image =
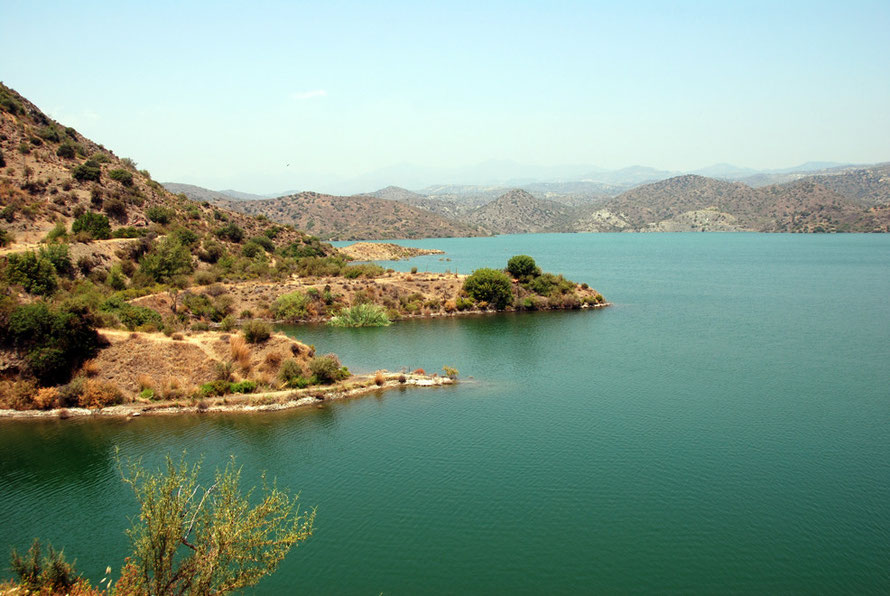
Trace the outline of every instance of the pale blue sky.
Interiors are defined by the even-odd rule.
[[[777,168],[807,161],[871,162],[890,161],[890,1],[864,2],[401,2],[65,2],[0,0],[0,78],[58,119],[151,171],[156,179],[262,193],[295,188],[320,189],[379,168],[408,163],[424,167],[457,167],[494,159],[539,165],[588,164],[611,168],[640,164],[671,170],[696,169],[719,161],[757,168]]]

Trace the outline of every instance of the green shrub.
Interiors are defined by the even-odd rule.
[[[99,164],[106,163],[111,163],[111,157],[105,153],[100,151],[95,153],[91,156],[89,161],[92,161]]]
[[[256,320],[252,320],[245,323],[242,327],[242,332],[246,340],[250,343],[262,343],[269,339],[271,335],[271,326],[265,322]]]
[[[123,169],[113,169],[108,172],[109,177],[114,180],[119,182],[125,186],[129,187],[133,185],[133,176],[131,172],[127,170]]]
[[[72,176],[79,181],[99,181],[101,176],[101,168],[99,164],[91,159],[75,167],[72,171]]]
[[[46,242],[50,243],[60,239],[64,240],[67,239],[67,227],[63,222],[59,221],[54,226],[45,238]]]
[[[308,318],[310,314],[308,308],[313,300],[306,294],[299,291],[290,293],[279,296],[274,302],[272,306],[272,310],[276,319],[292,322]]]
[[[110,237],[111,230],[109,221],[107,217],[101,214],[90,211],[87,211],[76,218],[72,225],[72,233],[77,234],[82,232],[95,239],[106,239]]]
[[[6,280],[10,283],[19,284],[30,294],[44,296],[52,295],[58,289],[58,281],[55,268],[50,260],[43,256],[39,256],[32,251],[22,253],[12,253],[7,258],[7,264],[5,272]]]
[[[75,157],[76,153],[76,148],[74,144],[70,142],[65,142],[59,146],[56,152],[57,156],[67,159],[71,159]]]
[[[200,395],[204,397],[226,395],[229,391],[231,386],[229,382],[224,380],[215,380],[201,385],[199,388]]]
[[[355,279],[359,277],[371,278],[378,277],[384,274],[385,271],[383,267],[375,264],[360,264],[358,265],[350,265],[343,268],[342,275],[348,279]]]
[[[116,197],[114,197],[104,202],[103,210],[106,215],[122,223],[125,223],[127,218],[127,207],[123,200]]]
[[[497,310],[502,310],[513,301],[511,280],[503,271],[487,268],[482,268],[473,272],[464,282],[464,289],[471,298],[478,302],[484,301],[495,306]]]
[[[265,256],[265,251],[262,246],[255,242],[251,240],[245,244],[242,248],[241,252],[243,256],[249,259],[254,259],[261,256]]]
[[[244,236],[244,232],[242,228],[233,223],[228,223],[215,231],[216,235],[221,238],[226,239],[234,243],[241,243]]]
[[[347,368],[342,366],[338,358],[335,354],[328,354],[326,355],[313,357],[308,364],[310,372],[319,383],[328,384],[350,377],[350,374]]]
[[[132,226],[124,226],[126,227],[121,227],[114,230],[111,235],[114,238],[135,238],[144,237],[148,231],[144,229],[140,229]]]
[[[4,247],[10,244],[14,241],[14,237],[11,233],[4,229],[0,229],[0,247]]]
[[[68,244],[61,243],[57,244],[52,244],[40,248],[39,253],[39,258],[44,258],[50,261],[58,274],[65,275],[70,275],[73,271],[73,265],[70,257]]]
[[[250,239],[250,243],[256,244],[260,246],[267,252],[274,252],[275,248],[274,242],[268,236],[262,235],[264,236],[256,236]]]
[[[205,239],[203,242],[203,248],[197,253],[199,260],[212,264],[217,262],[221,258],[227,254],[224,246],[217,241]]]
[[[171,209],[159,206],[153,206],[146,209],[145,213],[148,218],[152,221],[163,225],[168,224],[175,214],[175,212]]]
[[[574,291],[576,285],[560,275],[558,276],[550,273],[544,273],[525,284],[530,290],[542,296],[556,296],[566,294]]]
[[[252,393],[256,390],[257,384],[255,381],[249,380],[243,380],[236,383],[231,383],[229,389],[231,393],[239,394],[243,394]]]
[[[128,330],[132,331],[136,329],[151,326],[155,328],[160,328],[163,324],[163,320],[159,312],[149,308],[136,305],[132,305],[127,303],[115,312],[118,319]]]
[[[279,379],[288,387],[295,388],[303,388],[309,385],[309,381],[304,376],[304,371],[298,362],[295,359],[291,358],[284,361],[281,365],[278,375]]]
[[[199,238],[196,232],[184,227],[178,227],[169,234],[177,239],[182,244],[185,246],[193,246],[198,242]]]
[[[53,549],[52,545],[48,545],[47,556],[41,556],[41,544],[36,538],[24,558],[19,555],[15,549],[12,550],[10,567],[16,577],[17,584],[28,593],[43,594],[68,594],[81,579],[77,574],[73,565],[66,561],[63,552],[58,552]]]
[[[461,297],[458,297],[455,302],[455,305],[458,311],[464,311],[473,308],[474,304],[472,300]]]
[[[339,276],[347,263],[340,257],[305,257],[298,260],[296,268],[296,272],[300,277],[325,276]]]
[[[533,258],[527,255],[517,255],[510,258],[507,265],[507,270],[514,278],[519,279],[540,275],[541,271],[537,266]]]
[[[361,303],[342,310],[329,321],[329,325],[340,327],[357,327],[380,326],[387,326],[391,324],[385,308],[379,305],[366,303]]]

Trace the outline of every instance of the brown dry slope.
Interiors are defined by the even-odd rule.
[[[479,229],[471,225],[450,220],[438,215],[401,202],[367,196],[336,196],[310,192],[271,199],[246,201],[230,201],[225,205],[229,208],[253,215],[263,215],[276,222],[294,225],[326,240],[372,240],[381,239],[439,237],[462,237],[484,235]]]

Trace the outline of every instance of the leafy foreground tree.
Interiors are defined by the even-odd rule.
[[[35,541],[24,558],[13,550],[11,566],[16,578],[14,583],[0,584],[0,594],[54,594],[91,595],[107,594],[156,596],[222,594],[252,586],[274,571],[293,546],[312,535],[315,512],[299,513],[297,498],[263,480],[261,495],[254,497],[254,488],[242,494],[239,485],[241,470],[232,459],[223,471],[217,471],[212,485],[203,489],[197,481],[200,464],[189,466],[184,456],[177,462],[168,456],[164,471],[148,472],[139,461],[120,466],[124,482],[132,487],[142,510],[127,533],[134,547],[115,585],[96,589],[78,575],[62,554],[49,547],[47,556],[41,557],[40,541]]]
[[[123,472],[124,481],[132,487],[141,507],[139,518],[128,532],[133,545],[133,551],[116,586],[115,593],[164,595],[225,593],[254,585],[266,575],[272,573],[291,548],[311,536],[316,510],[301,514],[297,506],[297,497],[268,484],[263,476],[262,494],[256,507],[250,506],[253,489],[242,495],[239,486],[241,470],[232,459],[223,471],[217,471],[214,483],[204,490],[197,483],[199,464],[189,466],[184,457],[178,463],[167,457],[166,472],[148,473],[138,462],[130,464],[128,470]]]

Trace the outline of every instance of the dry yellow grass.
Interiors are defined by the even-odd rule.
[[[377,386],[381,386],[384,384],[385,380],[385,376],[383,371],[379,370],[375,372],[374,381],[374,382]]]
[[[243,372],[249,372],[251,368],[251,351],[243,336],[239,335],[230,337],[230,349],[233,360],[237,362]]]

